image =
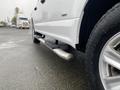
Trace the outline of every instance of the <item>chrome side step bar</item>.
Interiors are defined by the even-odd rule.
[[[73,55],[72,54],[65,51],[61,49],[57,48],[52,50],[55,52],[53,53],[55,53],[60,57],[64,59],[69,61],[69,60],[73,58]]]
[[[63,58],[63,59],[68,61],[72,59],[73,57],[73,55],[72,54],[65,51],[59,48],[53,48],[55,49],[51,48],[48,44],[47,46],[45,40],[41,38],[37,38],[39,41],[40,39],[40,42],[44,44],[56,54],[60,57]]]
[[[45,40],[41,38],[39,38],[39,41],[43,43],[44,44],[45,44]]]

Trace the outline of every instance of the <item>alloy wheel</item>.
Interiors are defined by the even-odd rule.
[[[120,90],[120,33],[119,33],[115,35],[110,39],[108,41],[103,48],[101,54],[100,53],[99,64],[99,68],[100,78],[105,89],[106,90]]]

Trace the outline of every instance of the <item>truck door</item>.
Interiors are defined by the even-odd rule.
[[[80,22],[83,14],[83,10],[87,0],[38,0],[37,3],[37,5],[33,13],[33,18],[36,31],[54,38],[71,45],[71,46],[75,47],[75,44],[77,44],[79,40],[78,41],[79,32]]]

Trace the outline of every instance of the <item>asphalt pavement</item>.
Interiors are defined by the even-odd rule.
[[[40,45],[33,44],[32,41],[31,30],[21,30],[13,28],[0,28],[0,90],[86,90],[88,89],[87,84],[86,73],[85,75],[84,67],[82,62],[84,59],[83,57],[79,56],[71,62],[67,62],[60,58],[46,47],[43,45],[42,44]]]

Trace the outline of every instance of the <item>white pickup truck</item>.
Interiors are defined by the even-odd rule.
[[[89,77],[88,82],[90,86],[89,90],[120,90],[120,0],[37,0],[37,4],[32,14],[32,24],[33,38],[33,42],[37,44],[41,42],[48,46],[54,52],[61,57],[67,60],[71,59],[73,55],[68,49],[72,48],[73,49],[80,52],[84,53],[85,59],[85,66],[88,76]]]
[[[28,18],[24,16],[18,15],[17,18],[16,23],[17,21],[17,23],[16,27],[20,29],[20,28],[29,29],[30,25]]]

